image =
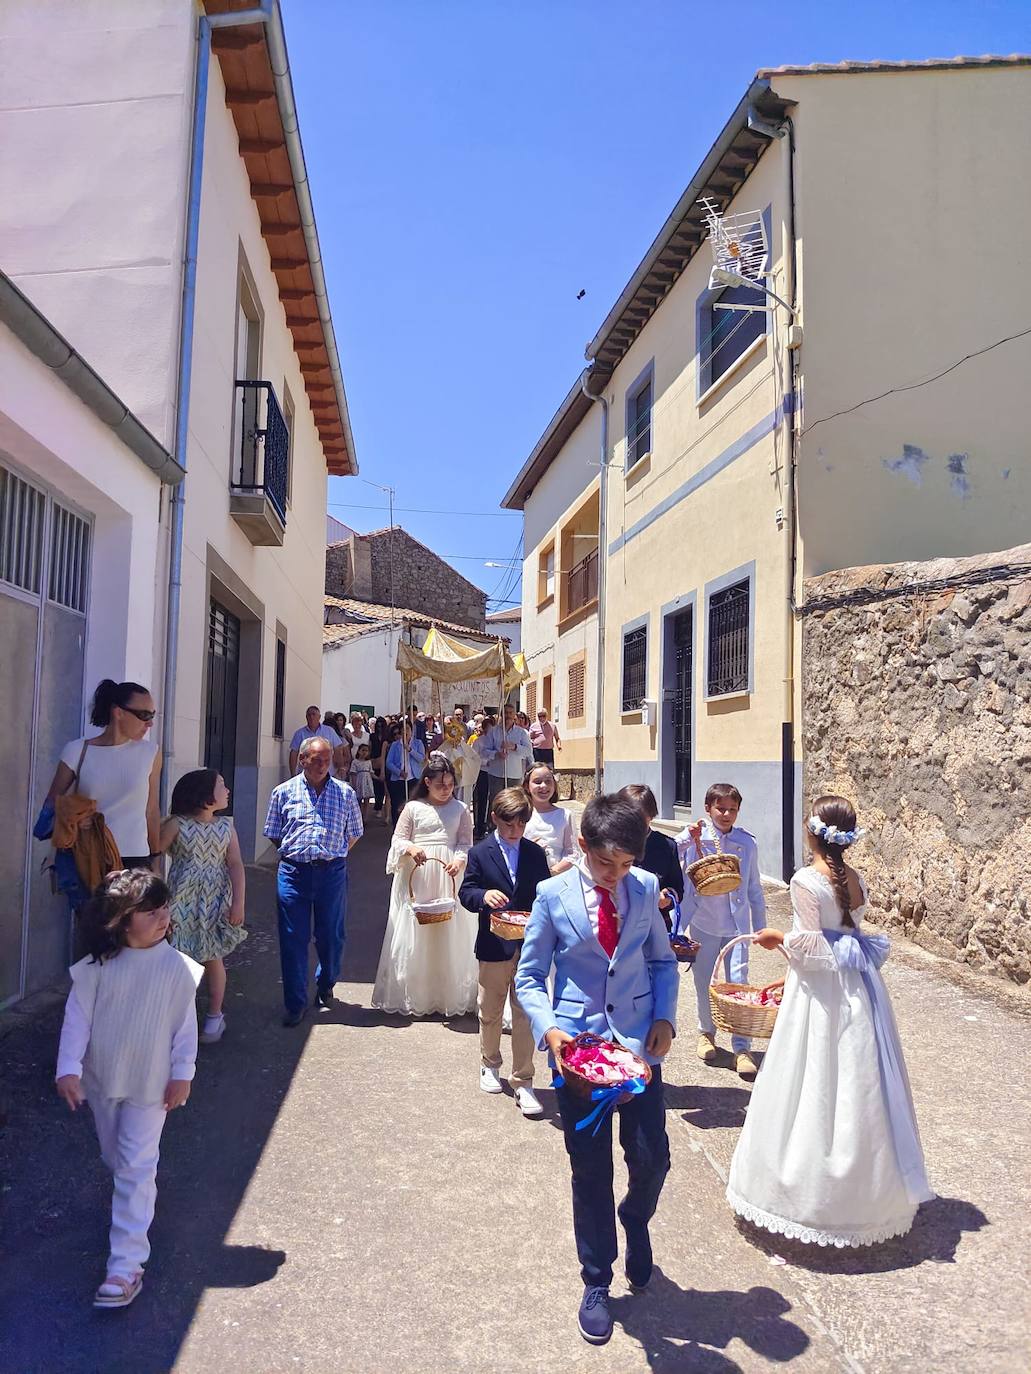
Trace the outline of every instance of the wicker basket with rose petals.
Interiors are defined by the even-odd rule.
[[[589,1032],[582,1032],[561,1046],[559,1071],[566,1086],[579,1097],[590,1098],[598,1088],[610,1088],[628,1080],[643,1079],[645,1084],[651,1081],[652,1071],[647,1062],[622,1045]],[[629,1100],[632,1094],[628,1092],[617,1099],[616,1105]]]
[[[701,857],[686,867],[686,874],[700,896],[722,895],[736,890],[741,884],[740,861],[736,855],[724,854],[721,848],[719,830],[713,825],[713,832],[716,854],[702,856],[699,842],[695,840],[695,848]]]
[[[745,935],[731,940],[720,952],[715,963],[709,989],[710,1009],[715,1026],[720,1030],[748,1038],[769,1039],[773,1033],[784,985],[783,980],[762,986],[716,981],[716,975],[728,951],[737,943],[753,941],[753,936]]]
[[[413,864],[408,877],[409,896],[417,922],[421,926],[440,924],[451,920],[457,897],[457,890],[454,876],[449,874],[452,891],[451,897],[428,899],[415,899],[413,881],[418,866]],[[424,862],[437,863],[446,866],[445,860],[428,854]]]
[[[490,929],[492,933],[502,939],[510,941],[521,941],[525,938],[526,927],[530,917],[530,912],[504,909],[497,911],[492,911],[490,917]]]

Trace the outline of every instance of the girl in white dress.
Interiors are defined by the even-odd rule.
[[[418,925],[409,891],[410,876],[418,901],[450,897],[457,891],[473,839],[469,809],[454,796],[455,774],[452,764],[441,755],[434,755],[426,766],[415,793],[399,814],[387,860],[387,873],[393,875],[389,913],[371,1005],[386,1012],[410,1016],[425,1016],[437,1013],[450,1016],[471,1013],[476,1010],[478,965],[473,951],[479,920],[456,900],[450,920],[426,926]],[[441,859],[443,863],[427,863],[427,859]]]
[[[737,1214],[765,1229],[809,1244],[842,1247],[872,1244],[909,1231],[919,1204],[933,1197],[927,1179],[907,1074],[890,1001],[878,970],[889,952],[887,937],[862,934],[858,926],[868,898],[861,877],[844,863],[843,850],[861,836],[852,804],[838,796],[824,796],[816,801],[805,833],[813,862],[792,877],[793,929],[786,935],[767,927],[754,938],[768,950],[781,946],[790,964],[780,1011],[731,1165],[726,1196]]]
[[[552,876],[566,871],[575,862],[576,850],[569,812],[557,804],[558,790],[554,772],[549,765],[537,763],[525,772],[523,787],[530,798],[533,810],[525,831],[525,837],[541,846],[547,855]]]

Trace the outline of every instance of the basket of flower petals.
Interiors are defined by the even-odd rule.
[[[720,1030],[749,1038],[769,1039],[772,1035],[784,988],[784,980],[761,986],[715,981],[715,975],[722,965],[727,952],[735,943],[751,941],[751,936],[741,936],[729,942],[717,958],[709,988],[710,1009],[715,1026]]]
[[[588,1032],[582,1032],[561,1047],[559,1069],[565,1084],[573,1093],[586,1098],[592,1097],[598,1089],[611,1089],[623,1083],[642,1081],[646,1087],[652,1076],[650,1067],[643,1059],[623,1046]],[[629,1091],[616,1097],[614,1106],[629,1100],[633,1093]]]
[[[421,926],[439,924],[450,920],[457,900],[457,891],[454,877],[448,874],[452,891],[450,896],[422,899],[417,899],[414,894],[413,881],[417,868],[413,865],[408,878],[409,895],[417,922]],[[445,861],[434,856],[426,855],[425,863],[438,863],[444,866]]]
[[[530,917],[530,912],[504,909],[497,911],[492,911],[490,917],[490,929],[492,933],[502,939],[510,941],[521,941],[525,938],[526,927]]]

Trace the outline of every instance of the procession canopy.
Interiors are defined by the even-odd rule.
[[[510,691],[529,676],[523,654],[512,657],[502,639],[485,648],[444,633],[432,625],[422,649],[399,641],[397,652],[396,666],[405,682],[410,684],[422,676],[439,683],[457,683],[481,679],[503,679],[505,693]]]

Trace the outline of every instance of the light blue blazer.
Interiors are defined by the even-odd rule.
[[[654,875],[634,867],[625,879],[628,908],[611,961],[597,939],[587,913],[579,871],[574,868],[539,884],[514,982],[517,998],[528,1015],[537,1045],[543,1049],[545,1033],[554,1026],[572,1035],[585,1030],[617,1041],[655,1065],[661,1060],[645,1053],[644,1045],[653,1022],[662,1018],[675,1027],[679,970],[658,905],[658,884]],[[555,963],[554,1002],[549,994],[546,979]]]
[[[759,868],[757,846],[753,834],[735,825],[728,835],[719,837],[723,852],[736,855],[740,861],[741,883],[732,893],[716,897],[700,897],[686,874],[687,867],[697,859],[694,844],[683,831],[676,840],[685,874],[685,893],[682,905],[682,919],[685,925],[709,908],[714,913],[712,920],[716,924],[729,903],[731,919],[738,935],[750,934],[765,927],[765,901]],[[703,823],[701,847],[704,856],[717,853],[711,820]]]

